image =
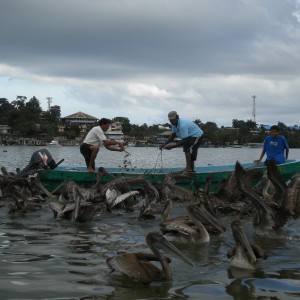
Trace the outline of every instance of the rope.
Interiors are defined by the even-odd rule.
[[[160,157],[160,167],[161,171],[163,168],[163,164],[162,153],[162,149],[160,150],[159,151],[156,161],[155,166],[153,170],[154,172],[157,168],[157,164]]]

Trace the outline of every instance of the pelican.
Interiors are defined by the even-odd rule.
[[[256,270],[260,268],[258,261],[258,258],[267,259],[267,256],[263,249],[262,249],[257,245],[250,244],[247,238],[242,229],[242,224],[240,220],[234,220],[231,224],[232,231],[234,239],[236,244],[233,248],[228,251],[227,256],[228,258],[232,258],[229,266],[243,269]]]
[[[282,204],[284,196],[286,193],[288,187],[287,186],[282,177],[275,161],[273,160],[268,160],[266,161],[267,171],[267,176],[268,178],[271,182],[273,186],[274,190],[274,192],[272,201],[279,206]]]
[[[285,200],[282,206],[283,209],[289,211],[293,211],[297,218],[300,214],[300,173],[297,173],[292,177],[290,182],[288,185],[288,190],[284,200]]]
[[[164,256],[160,250],[167,251],[193,267],[193,263],[161,234],[158,232],[149,232],[146,236],[146,242],[153,253],[136,252],[130,253],[122,252],[113,257],[108,258],[106,262],[108,266],[112,268],[112,270],[120,272],[130,277],[143,284],[149,284],[156,281],[167,281],[172,279],[172,272],[169,264],[171,261],[168,257]],[[161,269],[160,269],[150,261],[159,261],[161,265]]]
[[[40,198],[36,197],[27,197],[20,191],[19,191],[17,187],[16,187],[11,190],[11,196],[13,200],[9,205],[9,214],[22,213],[24,213],[30,211],[34,211],[39,209],[42,207],[41,202],[45,200],[43,199],[41,200]]]
[[[238,187],[252,202],[256,209],[256,212],[253,219],[253,224],[256,229],[257,233],[262,234],[268,234],[272,236],[277,236],[282,234],[279,229],[284,226],[291,214],[289,214],[278,206],[272,207],[266,202],[261,194],[254,188],[245,184],[244,177],[244,170],[242,166],[237,162],[235,168],[235,174],[237,179]]]
[[[166,175],[161,185],[161,195],[162,201],[167,201],[170,199],[177,199],[181,201],[188,201],[191,203],[197,203],[199,200],[199,193],[194,193],[192,190],[184,188],[180,186],[176,185],[176,180],[181,179],[188,179],[190,178],[185,175],[176,173],[171,173],[167,175]]]
[[[221,181],[220,184],[221,188],[220,188],[219,192],[212,194],[209,192],[211,185],[211,178],[207,177],[206,181],[204,186],[202,200],[203,198],[203,203],[208,211],[214,216],[216,217],[217,211],[222,211],[223,213],[230,212],[240,212],[245,208],[246,204],[245,202],[236,200],[242,198],[241,193],[236,187],[236,181],[232,175],[230,178]]]
[[[75,207],[72,216],[72,220],[75,221],[82,222],[92,220],[96,212],[97,208],[93,203],[85,201],[84,197],[81,193],[78,186],[74,186],[73,189],[73,194],[75,205]]]
[[[52,210],[54,214],[54,219],[58,216],[62,216],[67,219],[72,219],[70,220],[75,221],[82,222],[92,220],[92,219],[99,207],[90,202],[86,201],[86,200],[80,191],[79,187],[75,184],[71,187],[71,191],[68,191],[69,196],[69,200],[68,200],[60,196],[60,201],[56,202],[49,202],[49,206]]]
[[[153,185],[141,176],[133,178],[116,178],[104,184],[101,188],[101,193],[107,204],[108,210],[111,211],[111,209],[119,209],[120,205],[126,209],[126,211],[132,211],[135,204],[136,204],[136,200],[134,196],[141,194],[139,191],[141,186],[148,190],[149,194],[151,191],[153,202],[156,202],[159,197],[159,193]]]
[[[234,173],[229,177],[229,178],[221,180],[219,184],[219,190],[216,194],[215,196],[226,203],[231,202],[229,203],[234,203],[243,202],[244,198],[244,196],[241,192],[237,187],[237,180]],[[261,171],[255,168],[245,169],[244,179],[247,184],[249,184],[255,179],[257,179],[261,177]]]
[[[206,228],[202,223],[203,222],[210,225],[214,228],[219,232],[224,232],[225,230],[221,223],[206,210],[203,204],[191,204],[186,207],[187,216],[183,216],[175,218],[169,219],[167,218],[171,205],[171,200],[169,200],[169,205],[168,203],[162,217],[162,221],[160,224],[162,232],[167,239],[172,242],[181,243],[194,243],[198,244],[205,243],[210,241],[210,236]]]

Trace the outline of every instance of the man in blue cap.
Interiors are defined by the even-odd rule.
[[[168,140],[158,148],[163,149],[169,150],[173,148],[180,147],[182,146],[185,154],[186,162],[186,166],[183,172],[194,172],[195,162],[197,158],[197,154],[200,143],[200,137],[202,136],[203,132],[199,126],[192,121],[180,118],[176,111],[171,111],[168,115],[169,120],[172,125],[172,133]],[[177,135],[181,140],[176,143],[172,143]]]

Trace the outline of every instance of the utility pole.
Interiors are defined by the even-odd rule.
[[[257,123],[256,122],[256,101],[255,103],[256,96],[254,95],[252,96],[253,100],[253,105],[252,112],[253,122]]]
[[[50,111],[50,109],[52,101],[52,97],[46,97],[48,104],[48,111]]]

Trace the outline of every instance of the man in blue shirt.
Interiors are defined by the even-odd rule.
[[[197,154],[200,143],[200,137],[202,136],[203,132],[198,125],[191,121],[179,118],[179,117],[176,111],[171,111],[168,115],[169,120],[172,125],[172,133],[168,140],[164,144],[159,147],[161,149],[165,149],[169,150],[173,148],[183,146],[183,150],[185,154],[186,162],[186,168],[182,171],[187,172],[194,172],[195,162],[197,158]],[[176,136],[182,139],[176,143],[169,144],[175,139]]]
[[[286,163],[285,162],[285,160],[288,159],[289,149],[288,143],[284,136],[280,135],[279,134],[279,127],[275,125],[273,125],[270,129],[270,134],[269,136],[265,138],[264,143],[263,149],[261,153],[261,155],[259,159],[253,162],[258,163],[263,159],[265,152],[267,156],[266,161],[270,160],[274,160],[278,164]],[[285,156],[284,153],[284,149],[285,151]]]

